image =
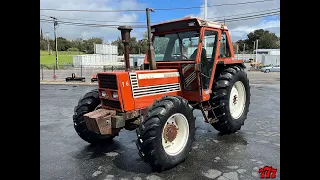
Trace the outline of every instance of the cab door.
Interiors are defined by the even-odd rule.
[[[199,70],[200,70],[198,78],[200,89],[200,97],[201,101],[205,101],[209,100],[211,91],[211,82],[213,78],[212,75],[217,57],[216,52],[217,51],[219,32],[216,30],[208,28],[205,28],[203,32],[202,47],[201,51],[198,57],[197,61],[200,66]]]

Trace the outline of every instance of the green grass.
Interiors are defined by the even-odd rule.
[[[59,51],[58,54],[59,67],[61,65],[71,65],[73,62],[73,55],[85,54],[83,52],[79,52],[65,51]],[[40,64],[48,66],[52,66],[55,65],[56,58],[55,55],[55,51],[52,51],[52,53],[53,54],[49,55],[48,51],[46,51],[40,50]]]

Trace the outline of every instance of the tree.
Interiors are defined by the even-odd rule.
[[[57,43],[58,52],[59,51],[67,51],[70,47],[71,49],[71,45],[70,41],[69,41],[62,37],[58,37],[57,40],[58,45]]]
[[[103,38],[101,37],[94,37],[87,40],[85,40],[83,41],[84,45],[83,43],[84,48],[84,52],[88,53],[89,54],[93,54],[94,52],[94,44],[102,44],[103,42]]]
[[[118,37],[118,39],[114,41],[113,40],[111,44],[117,46],[118,48],[118,55],[123,55],[124,53],[124,49],[123,44],[120,37]]]
[[[47,50],[47,42],[46,41],[42,39],[41,41],[40,39],[40,50]]]
[[[77,38],[76,40],[71,41],[71,45],[73,48],[77,48],[79,51],[84,52],[85,52],[85,49],[84,42],[81,38]]]
[[[144,36],[144,38],[138,41],[136,37],[132,37],[131,36],[129,45],[130,53],[133,54],[139,54],[139,52],[144,54],[146,53],[148,49],[147,40],[147,35],[145,31]],[[118,55],[123,55],[124,53],[124,46],[122,42],[120,37],[117,37],[119,38],[111,43],[111,44],[117,46],[118,46]]]
[[[279,46],[277,42],[278,40],[278,38],[276,34],[269,31],[267,30],[259,29],[252,32],[251,32],[247,35],[247,39],[243,40],[240,40],[245,43],[246,43],[246,49],[248,49],[252,51],[253,49],[254,42],[256,42],[256,40],[260,40],[258,42],[258,48],[261,49],[270,49],[279,48]]]

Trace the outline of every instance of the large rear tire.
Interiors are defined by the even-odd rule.
[[[102,135],[89,131],[84,120],[84,119],[83,115],[89,112],[93,111],[99,106],[101,102],[99,98],[99,95],[98,90],[95,89],[87,93],[79,100],[78,104],[75,108],[73,117],[74,127],[76,131],[81,138],[89,143],[94,144],[98,144],[111,141],[115,136],[113,135]]]
[[[175,96],[167,96],[158,101],[156,101],[150,109],[145,119],[136,131],[138,138],[136,144],[138,148],[140,157],[155,170],[160,171],[174,167],[183,161],[191,150],[195,132],[195,118],[193,114],[193,108],[186,100],[181,97]]]
[[[236,66],[231,66],[221,71],[219,75],[215,80],[211,102],[219,107],[213,110],[217,117],[220,117],[217,122],[212,124],[214,128],[224,134],[228,134],[233,133],[241,129],[241,127],[246,119],[249,111],[250,97],[250,90],[249,81],[246,73],[242,67]]]

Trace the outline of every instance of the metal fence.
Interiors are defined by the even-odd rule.
[[[59,69],[57,70],[54,65],[44,65],[40,64],[40,80],[44,81],[49,80],[47,81],[54,80],[62,80],[64,81],[67,77],[71,77],[73,73],[78,77],[85,77],[86,82],[90,82],[91,78],[96,74],[100,72],[124,71],[125,69],[125,65],[103,66],[98,65],[100,66],[91,65],[93,66],[88,65],[84,66],[76,67],[70,64],[63,65],[59,65]],[[264,55],[258,54],[256,61],[265,65],[279,65],[280,63],[280,55]],[[255,54],[235,54],[235,58],[237,59],[241,59],[246,61],[250,59],[256,59]],[[134,69],[139,70],[143,68],[141,67],[131,67],[131,69]],[[129,63],[131,64],[131,66],[136,64],[134,63]]]
[[[125,66],[102,66],[104,67],[98,66],[81,66],[78,68],[72,66],[74,65],[61,65],[60,64],[59,69],[56,69],[54,65],[41,65],[40,63],[40,81],[52,81],[50,80],[64,81],[68,77],[72,77],[73,72],[77,77],[84,77],[86,82],[90,82],[91,78],[95,75],[100,72],[101,72],[125,71]],[[131,69],[139,70],[143,68],[141,67],[131,67]]]

